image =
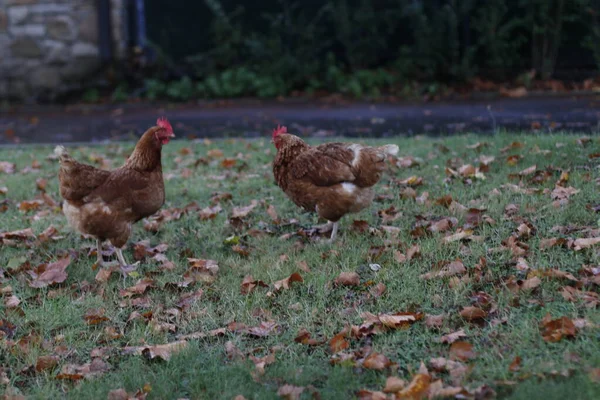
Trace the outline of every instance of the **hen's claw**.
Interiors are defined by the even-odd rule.
[[[337,236],[338,228],[338,222],[334,222],[333,224],[332,231],[330,238],[328,241],[329,244],[334,243],[335,240]]]
[[[324,233],[332,231],[333,227],[334,224],[330,221],[329,220],[326,224],[318,225],[314,226],[313,229],[314,229],[319,233]]]

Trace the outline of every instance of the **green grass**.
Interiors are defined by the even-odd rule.
[[[537,229],[530,238],[521,240],[530,247],[524,258],[532,269],[555,268],[572,273],[580,280],[579,289],[598,293],[598,285],[583,284],[582,266],[598,266],[598,249],[539,248],[540,239],[554,237],[577,238],[586,234],[550,232],[554,226],[598,226],[598,216],[588,206],[598,204],[597,161],[587,155],[600,152],[597,138],[583,146],[570,135],[534,136],[503,134],[496,137],[464,136],[438,139],[420,138],[386,140],[400,144],[400,156],[421,157],[422,165],[412,168],[391,168],[376,187],[377,194],[393,195],[358,214],[342,218],[339,240],[332,246],[298,236],[285,240],[279,237],[317,223],[317,217],[302,212],[274,185],[270,165],[275,152],[267,141],[175,142],[164,148],[163,159],[167,197],[165,209],[196,202],[201,209],[210,205],[214,193],[232,193],[232,200],[221,201],[222,211],[212,220],[201,220],[195,210],[162,225],[158,232],[147,232],[141,222],[136,226],[124,255],[131,261],[133,244],[148,238],[152,245],[169,244],[165,256],[176,265],[172,271],[158,269],[159,264],[146,258],[125,285],[130,286],[146,275],[156,281],[145,304],[135,306],[118,292],[124,285],[117,273],[106,283],[97,283],[87,247],[95,243],[70,230],[62,213],[45,205],[34,211],[19,211],[19,202],[37,197],[36,178],[47,179],[47,194],[58,201],[57,162],[45,158],[53,152],[51,147],[30,146],[0,150],[0,161],[16,162],[15,174],[0,173],[0,187],[8,187],[0,232],[31,227],[37,235],[53,224],[62,237],[42,244],[19,242],[14,246],[0,245],[0,289],[9,286],[21,302],[16,310],[4,307],[8,294],[1,300],[0,317],[16,326],[13,337],[0,336],[0,363],[9,382],[0,383],[0,392],[23,393],[29,398],[105,398],[110,390],[123,388],[132,394],[149,383],[149,398],[231,399],[240,394],[249,399],[275,399],[281,385],[313,386],[324,399],[351,399],[359,389],[382,390],[389,375],[410,381],[423,361],[433,378],[452,384],[450,374],[432,370],[429,361],[437,357],[449,358],[449,344],[439,343],[439,337],[463,328],[476,353],[467,375],[455,383],[470,389],[486,384],[502,398],[600,398],[600,386],[589,378],[589,369],[600,367],[597,327],[580,328],[574,337],[551,344],[543,340],[538,324],[548,312],[554,318],[586,319],[590,324],[600,325],[598,310],[562,298],[560,291],[569,281],[545,277],[537,288],[513,293],[502,283],[511,275],[523,279],[510,252],[492,252],[526,220]],[[363,311],[375,314],[407,311],[446,316],[440,329],[429,328],[422,319],[409,327],[350,341],[349,353],[369,346],[398,365],[381,371],[331,364],[328,344],[312,347],[293,342],[300,329],[306,329],[315,337],[330,339],[348,325],[361,325]],[[482,241],[442,243],[443,236],[458,229],[417,238],[410,235],[416,217],[457,217],[459,228],[465,224],[465,215],[436,204],[434,200],[448,194],[463,206],[484,208],[495,224],[478,226],[473,231]],[[267,319],[278,323],[279,331],[260,339],[228,330],[224,335],[190,340],[186,349],[173,354],[169,362],[121,353],[122,347],[170,343],[179,335],[222,328],[235,321],[252,327]],[[28,272],[10,273],[9,265],[24,257],[32,267],[58,258],[68,250],[75,258],[68,267],[66,282],[44,289],[30,288]],[[487,260],[486,278],[453,286],[448,278],[420,279],[439,262],[460,258],[472,277],[481,256]],[[111,348],[105,359],[112,369],[96,377],[75,381],[55,379],[65,365],[90,363],[92,350],[99,347]],[[176,290],[164,284],[182,281],[190,257],[216,260],[220,268],[215,281]],[[73,157],[89,162],[93,153],[119,165],[133,147],[133,143],[71,149]],[[366,220],[373,229],[383,225],[376,212],[394,205],[404,216],[388,224],[401,228],[398,236],[351,230],[352,220]],[[481,290],[492,297],[494,309],[480,325],[463,320],[458,312]],[[480,154],[497,157],[483,179],[447,179],[446,165],[478,164]],[[239,287],[246,274],[270,284],[295,272],[300,272],[304,281],[272,295],[273,287],[259,288],[244,296]],[[537,194],[520,194],[503,185],[520,183],[508,176],[535,164],[540,171],[552,167],[548,181],[533,184],[523,177],[523,187],[541,189]],[[224,348],[229,340],[245,355],[265,356],[275,350],[275,361],[265,367],[265,375],[255,378],[252,360],[229,361]],[[553,207],[550,194],[564,169],[570,171],[567,185],[581,190],[560,208]],[[418,196],[429,191],[429,204],[400,198],[398,181],[414,175],[423,177],[423,185],[415,187]],[[244,220],[245,226],[237,230],[228,221],[233,207],[248,206],[253,199],[261,202]],[[151,312],[154,322],[175,324],[176,332],[158,332],[143,318],[127,322],[132,311]],[[178,317],[171,314],[180,297],[201,288],[204,294]],[[355,287],[335,286],[332,281],[342,272],[359,271],[362,285]],[[57,367],[39,372],[28,368],[41,356],[58,355]],[[419,244],[422,256],[404,264],[395,261],[394,250],[405,251]],[[103,307],[107,321],[89,326],[83,318],[87,310]],[[223,240],[236,234],[249,251],[247,257],[237,253]],[[389,245],[376,261],[382,269],[370,272],[370,247]],[[275,224],[265,209],[272,204],[283,222],[296,217],[300,225]],[[369,284],[384,283],[387,289],[378,299],[368,296]],[[234,168],[223,168],[221,158],[210,157],[219,148],[227,158],[237,158]],[[517,153],[524,157],[515,166],[506,164],[506,157]],[[508,367],[517,355],[522,359],[520,371],[511,372]],[[512,203],[520,207],[516,216],[506,216],[505,207]],[[516,140],[525,145],[503,153],[499,150]],[[112,339],[106,335],[105,328],[114,327],[123,337]],[[465,147],[480,141],[490,144],[480,151]],[[300,271],[298,261],[306,261],[312,272]],[[36,160],[42,167],[25,171]],[[307,388],[301,398],[312,397]]]

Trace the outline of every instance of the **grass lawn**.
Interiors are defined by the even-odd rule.
[[[270,165],[275,153],[268,140],[178,141],[165,146],[163,160],[167,200],[160,217],[138,223],[125,252],[126,259],[142,261],[125,283],[117,271],[109,275],[95,268],[94,242],[69,229],[58,205],[57,161],[50,159],[52,147],[28,146],[0,150],[0,362],[0,391],[34,398],[102,399],[117,388],[148,399],[232,399],[239,395],[252,399],[293,398],[304,388],[299,398],[346,399],[353,397],[379,399],[388,379],[399,399],[454,395],[524,399],[600,399],[599,262],[598,186],[599,140],[567,135],[540,136],[503,134],[496,137],[402,138],[386,140],[400,145],[400,166],[392,166],[376,187],[377,199],[368,210],[342,219],[337,243],[328,246],[307,228],[319,222],[314,215],[303,213],[274,184]],[[69,149],[78,160],[112,168],[118,166],[133,148],[133,143]],[[32,232],[6,233],[30,227]]]

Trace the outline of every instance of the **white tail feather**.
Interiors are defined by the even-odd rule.
[[[388,144],[390,145],[381,146],[382,151],[387,154],[390,155],[394,155],[398,154],[399,150],[399,148],[397,145],[393,144]]]
[[[64,146],[60,145],[57,145],[54,150],[54,154],[59,157],[60,157],[67,154],[67,152]]]

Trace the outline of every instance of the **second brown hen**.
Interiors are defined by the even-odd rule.
[[[287,133],[286,127],[278,127],[273,133],[273,142],[277,150],[277,154],[273,163],[273,171],[276,183],[295,204],[309,211],[316,211],[319,216],[329,221],[328,226],[332,230],[330,242],[335,240],[338,229],[338,222],[345,214],[358,212],[370,205],[374,196],[372,187],[378,182],[384,169],[388,155],[396,155],[399,150],[398,146],[392,144],[376,147],[365,146],[354,143],[329,143],[316,146],[310,146],[297,136]]]

